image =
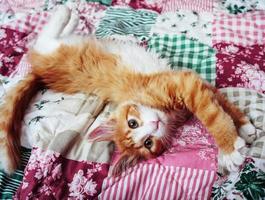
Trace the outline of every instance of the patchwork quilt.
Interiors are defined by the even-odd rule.
[[[96,96],[88,96],[83,94],[67,95],[46,89],[41,90],[33,100],[24,118],[21,138],[22,166],[11,175],[0,172],[0,199],[197,199],[265,199],[265,4],[264,0],[133,0],[43,0],[39,1],[27,0],[0,0],[0,99],[26,75],[31,69],[26,56],[29,46],[33,43],[39,32],[48,20],[53,8],[59,4],[66,4],[79,15],[80,21],[75,31],[78,34],[95,34],[98,38],[107,37],[124,38],[141,44],[147,49],[157,52],[163,58],[167,58],[172,69],[179,70],[187,68],[196,71],[203,78],[220,89],[230,100],[244,111],[256,128],[257,138],[248,148],[245,161],[238,171],[227,175],[218,170],[217,156],[218,150],[213,139],[207,130],[195,116],[177,130],[172,147],[158,158],[142,162],[131,168],[118,177],[113,177],[108,173],[119,154],[111,142],[89,143],[84,135],[105,120],[115,108],[112,104],[106,105]]]

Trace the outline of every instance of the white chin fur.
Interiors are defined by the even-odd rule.
[[[254,126],[250,123],[248,123],[244,125],[239,128],[239,135],[244,139],[245,139],[246,142],[250,144],[253,143],[253,142],[256,138],[256,130]]]
[[[231,172],[232,171],[238,171],[238,167],[242,164],[243,164],[245,158],[244,157],[239,151],[241,149],[245,147],[245,140],[241,138],[239,136],[234,144],[235,149],[233,152],[229,154],[225,154],[220,151],[219,152],[218,158],[218,162],[220,166],[225,168],[226,169]]]

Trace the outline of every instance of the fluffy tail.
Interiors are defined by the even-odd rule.
[[[19,82],[17,86],[16,86],[8,92],[5,98],[3,103],[0,108],[0,153],[1,151],[0,163],[5,171],[9,173],[13,172],[19,165],[20,161],[20,143],[21,123],[23,119],[26,110],[32,98],[40,88],[41,84],[38,77],[30,72],[25,79]]]

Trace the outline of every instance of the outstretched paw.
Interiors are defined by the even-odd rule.
[[[234,145],[235,149],[232,153],[226,154],[222,152],[219,152],[218,161],[220,166],[224,167],[229,171],[238,171],[238,167],[243,164],[243,163],[245,159],[244,156],[238,151],[242,148],[245,147],[245,142],[243,138],[238,137]]]
[[[62,34],[60,36],[62,37],[71,35],[74,31],[78,24],[79,20],[79,16],[73,11],[71,11],[71,16],[67,24],[63,30]]]
[[[70,19],[71,14],[71,10],[66,6],[65,5],[61,5],[57,7],[57,8],[51,16],[48,22],[43,28],[38,37],[34,46],[34,50],[42,54],[47,54],[51,53],[57,49],[60,45],[59,38],[63,31],[65,27],[68,23]]]
[[[250,123],[248,123],[244,125],[239,128],[239,135],[249,144],[253,143],[253,142],[256,138],[256,130],[254,126]]]
[[[56,23],[60,23],[63,24],[63,27],[66,26],[66,25],[70,19],[71,13],[71,11],[67,6],[63,5],[59,5],[58,7],[57,5],[55,12],[52,17],[53,19]]]

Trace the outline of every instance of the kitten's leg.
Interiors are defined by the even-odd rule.
[[[59,6],[54,13],[53,13],[48,22],[43,28],[43,29],[40,33],[34,46],[34,49],[38,52],[42,54],[47,54],[51,53],[58,48],[61,44],[58,40],[59,37],[69,20],[71,15],[71,12],[69,8],[65,6]]]
[[[117,89],[118,92],[113,93],[110,99],[116,102],[125,101],[129,99],[142,104],[164,110],[177,110],[181,108],[186,108],[196,116],[208,130],[214,138],[219,149],[222,154],[222,158],[228,170],[234,170],[238,168],[238,166],[242,164],[244,160],[244,156],[240,154],[239,149],[245,145],[244,140],[238,136],[237,129],[230,115],[226,113],[218,102],[213,91],[209,89],[202,79],[195,73],[190,71],[189,71],[171,72],[158,73],[144,76],[145,75],[129,77],[127,83],[116,84],[121,80],[115,81],[108,81],[104,84]],[[122,76],[121,74],[114,77],[126,77],[124,71]],[[105,75],[101,74],[100,78],[101,78]],[[100,82],[100,79],[99,80],[93,82]],[[114,86],[110,85],[113,82]]]
[[[219,166],[227,168],[228,171],[237,171],[237,166],[241,165],[244,162],[244,158],[239,151],[243,148],[245,147],[245,142],[243,138],[238,137],[234,145],[235,151],[230,154],[225,154],[221,151],[219,151],[218,156],[218,164]]]
[[[62,34],[59,36],[63,37],[68,36],[73,33],[73,32],[77,26],[79,21],[79,16],[73,11],[72,10],[70,19],[68,23],[63,30]]]
[[[68,23],[70,19],[71,15],[71,11],[67,6],[61,5],[60,6],[59,5],[51,16],[47,24],[46,24],[41,32],[39,37],[43,36],[44,37],[58,38],[61,34]]]
[[[214,87],[210,85],[208,85],[209,89],[210,89],[214,92],[217,99],[220,105],[223,107],[224,111],[228,113],[232,118],[236,126],[240,136],[248,143],[251,144],[256,138],[256,130],[255,128],[248,118],[237,106],[232,103],[221,93]]]
[[[244,140],[238,136],[237,129],[230,115],[225,112],[222,107],[219,103],[213,91],[209,89],[202,79],[195,73],[190,71],[183,71],[178,73],[175,77],[176,88],[172,88],[177,91],[175,99],[181,100],[186,107],[205,125],[208,130],[214,138],[217,144],[222,155],[222,158],[226,167],[230,171],[236,170],[238,166],[242,164],[244,160],[244,156],[240,154],[239,149],[246,145],[245,144]]]

